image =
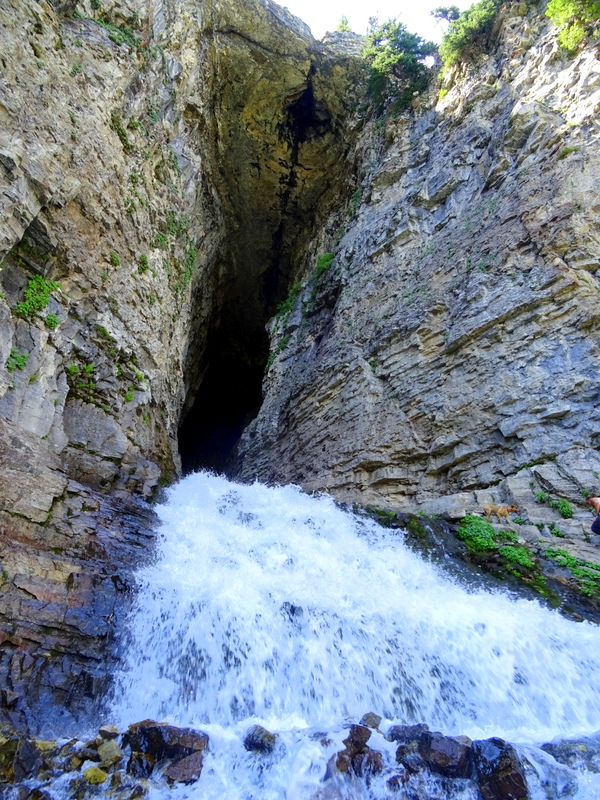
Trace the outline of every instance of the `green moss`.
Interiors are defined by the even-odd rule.
[[[270,368],[275,361],[278,356],[284,351],[288,344],[291,338],[289,334],[281,337],[278,342],[274,349],[270,352],[267,362],[267,369]]]
[[[111,115],[111,127],[115,132],[120,140],[124,151],[127,153],[131,152],[132,146],[121,117],[114,111]]]
[[[571,154],[580,151],[580,147],[566,147],[561,150],[557,156],[558,160],[562,160],[566,158]]]
[[[318,257],[315,268],[313,272],[313,279],[317,281],[321,278],[324,273],[329,269],[332,263],[334,258],[334,254],[330,252],[322,254]]]
[[[119,255],[116,253],[111,251],[109,258],[111,265],[115,266],[119,266],[121,265],[121,261]]]
[[[572,556],[565,550],[551,548],[545,551],[545,555],[562,567],[570,570],[572,574],[577,588],[582,595],[596,600],[600,599],[600,565]]]
[[[558,511],[564,519],[569,519],[573,517],[573,509],[571,505],[567,500],[563,499],[551,499],[548,504],[552,508]]]
[[[293,284],[285,300],[280,303],[277,307],[276,313],[276,317],[281,318],[287,318],[293,309],[295,305],[298,296],[302,288],[302,284],[298,282]]]

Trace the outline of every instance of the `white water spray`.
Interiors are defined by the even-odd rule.
[[[356,722],[369,710],[401,723],[425,722],[447,734],[466,734],[476,739],[496,735],[515,741],[535,743],[556,737],[592,733],[600,729],[600,628],[588,623],[575,624],[533,602],[481,591],[470,593],[403,545],[402,534],[340,510],[329,497],[312,498],[293,487],[242,486],[203,472],[190,476],[170,490],[168,502],[157,509],[162,525],[157,561],[140,572],[138,605],[130,621],[131,638],[127,668],[120,677],[115,713],[121,726],[149,717],[202,728],[210,732],[212,757],[196,790],[201,798],[305,798],[308,786],[318,786],[327,756],[341,747],[339,741],[324,749],[313,732],[339,730],[344,719]],[[240,742],[246,729],[255,721],[280,734],[287,754],[271,770],[270,785],[252,795],[258,776]],[[226,757],[229,772],[214,760]],[[384,748],[383,738],[372,746]]]

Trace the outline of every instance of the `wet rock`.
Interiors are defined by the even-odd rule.
[[[108,774],[98,767],[93,766],[86,769],[83,774],[85,779],[92,785],[96,785],[104,783],[108,778]]]
[[[15,756],[14,763],[14,779],[18,782],[36,775],[42,766],[42,752],[33,741],[21,737]]]
[[[98,754],[101,760],[101,764],[103,768],[112,766],[120,762],[122,757],[121,749],[115,739],[109,739],[104,741],[98,748]]]
[[[438,732],[424,732],[419,741],[419,753],[432,771],[436,772],[445,776],[455,778],[471,778],[474,773],[474,764],[473,749],[471,745],[452,737],[448,737]]]
[[[203,751],[208,746],[209,738],[207,734],[190,728],[180,728],[151,720],[145,720],[130,726],[123,738],[123,744],[131,747],[132,751],[147,754],[158,760],[165,758],[175,758],[187,756],[197,751]]]
[[[541,749],[552,756],[558,762],[578,770],[586,770],[597,773],[600,772],[600,737],[586,737],[575,740],[566,740],[543,744]]]
[[[81,762],[86,761],[100,762],[102,760],[96,748],[86,746],[78,751],[76,755],[80,760]]]
[[[275,748],[277,739],[277,735],[270,732],[259,725],[254,725],[248,730],[244,739],[244,746],[247,751],[251,751],[263,753],[271,753]]]
[[[372,774],[380,774],[383,770],[383,757],[382,753],[366,746],[363,751],[352,758],[352,766],[355,774],[360,777]]]
[[[422,756],[415,752],[407,752],[400,756],[400,747],[397,753],[397,759],[409,774],[416,774],[425,770],[428,766]]]
[[[480,790],[483,800],[531,800],[528,790],[523,768],[515,750],[511,745],[499,738],[491,738],[486,740],[477,740],[473,742],[473,750]]]
[[[331,778],[336,771],[342,774],[352,774],[358,777],[365,777],[382,772],[383,768],[383,757],[381,753],[369,747],[366,743],[371,738],[371,731],[365,725],[352,725],[347,738],[342,741],[346,747],[331,758],[328,764],[325,779]]]
[[[164,773],[167,779],[171,782],[189,784],[193,783],[199,779],[202,771],[203,761],[203,752],[199,751],[172,763],[165,769]]]
[[[152,774],[156,761],[154,757],[145,753],[133,752],[132,753],[127,764],[127,772],[131,775],[137,778],[147,778]]]
[[[359,753],[366,744],[372,735],[370,730],[366,726],[360,725],[352,725],[348,737],[342,741],[346,746],[346,750],[352,755]]]
[[[401,791],[409,779],[409,775],[406,770],[401,773],[395,775],[388,779],[387,784],[391,791],[398,792],[396,791]]]
[[[365,714],[360,721],[360,725],[368,727],[377,730],[382,720],[382,717],[372,712],[368,712],[370,713]]]
[[[119,729],[114,725],[104,725],[99,730],[99,735],[101,738],[106,740],[115,739],[120,735]]]
[[[412,742],[418,742],[423,734],[429,731],[428,725],[424,724],[411,725],[413,726],[395,725],[391,726],[387,733],[386,738],[388,741],[397,742],[400,744],[408,744]]]

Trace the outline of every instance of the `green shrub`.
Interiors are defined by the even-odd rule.
[[[138,268],[138,273],[142,273],[146,272],[149,268],[149,264],[148,257],[144,254],[140,256]]]
[[[575,51],[600,18],[600,0],[550,0],[545,13],[559,28],[558,40],[562,47],[570,51]]]
[[[113,252],[111,252],[109,258],[110,263],[114,266],[120,266],[121,262],[120,258],[117,253]]]
[[[370,67],[369,82],[369,92],[377,111],[382,112],[390,101],[396,111],[408,108],[414,96],[427,88],[432,72],[424,60],[437,51],[437,46],[432,42],[425,41],[417,34],[409,32],[405,25],[392,18],[379,26],[377,19],[373,19],[367,34],[367,42],[363,52],[363,58]]]
[[[542,504],[547,502],[549,498],[549,493],[543,490],[538,492],[534,495],[536,502]]]
[[[46,326],[51,330],[55,330],[60,322],[59,317],[53,313],[49,313],[46,318]]]
[[[573,509],[571,505],[567,500],[561,499],[551,499],[549,502],[549,506],[554,509],[558,511],[563,518],[568,519],[572,518],[573,514]]]
[[[6,367],[9,372],[15,371],[15,369],[24,370],[28,361],[29,353],[20,353],[16,349],[12,349],[6,363]]]
[[[521,546],[507,545],[499,548],[499,554],[509,561],[531,569],[535,566],[535,562],[531,559],[529,551],[525,548]]]
[[[451,21],[447,31],[442,40],[439,50],[445,70],[449,68],[459,61],[474,57],[485,50],[490,34],[501,4],[499,0],[480,0],[464,11],[455,19]]]
[[[464,540],[469,551],[485,552],[497,550],[496,533],[492,525],[482,518],[476,515],[466,515],[461,521],[457,534],[459,539]]]
[[[20,316],[25,317],[31,317],[38,311],[43,310],[48,305],[51,293],[60,289],[60,285],[39,275],[35,275],[28,281],[28,285],[24,294],[24,300],[16,306],[15,313]]]

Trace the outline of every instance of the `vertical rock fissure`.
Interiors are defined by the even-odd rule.
[[[312,238],[301,231],[313,232],[318,212],[317,204],[312,204],[302,213],[302,194],[305,189],[300,178],[302,145],[333,133],[331,115],[325,102],[316,98],[313,79],[318,69],[312,59],[300,92],[287,97],[282,110],[283,118],[277,129],[277,137],[287,150],[285,173],[280,177],[277,196],[278,206],[270,236],[270,251],[267,258],[258,249],[254,240],[255,229],[269,224],[258,216],[248,236],[244,237],[244,227],[235,213],[235,201],[230,198],[228,205],[234,210],[225,227],[231,231],[243,231],[229,246],[223,260],[229,267],[229,283],[203,358],[202,378],[193,403],[189,404],[179,431],[179,446],[184,474],[202,468],[227,473],[231,454],[246,425],[257,415],[262,402],[262,378],[270,350],[265,325],[279,303],[286,295],[302,260],[302,248]],[[239,273],[240,252],[245,263],[256,264],[262,259],[268,264],[265,269],[256,268],[254,285],[247,289],[247,278]],[[254,296],[255,314],[251,319],[240,308],[245,290]],[[256,206],[260,210],[260,199]]]

